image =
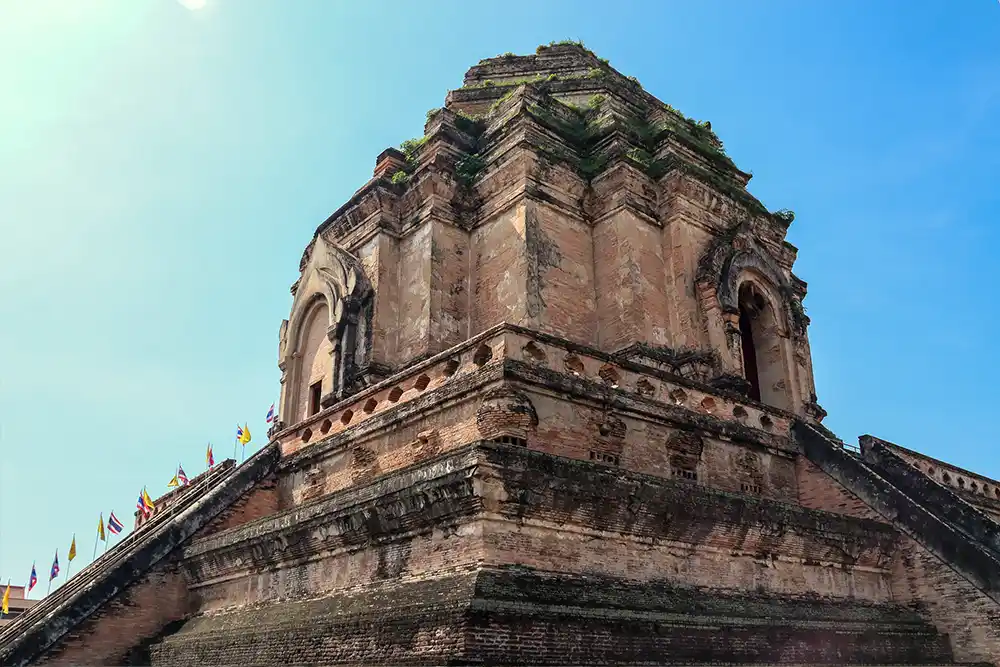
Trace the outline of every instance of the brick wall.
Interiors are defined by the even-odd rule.
[[[270,605],[196,617],[149,649],[152,664],[228,665],[313,663],[423,665],[458,664],[653,664],[684,659],[699,663],[788,662],[832,663],[859,662],[911,663],[950,662],[947,642],[910,610],[891,605],[748,593],[725,594],[710,590],[681,587],[667,581],[637,582],[607,577],[562,575],[521,568],[483,568],[476,572],[443,572],[420,578],[406,577],[345,590],[335,596],[306,600],[273,601]],[[676,617],[685,615],[686,623],[676,624]]]
[[[247,494],[224,511],[208,526],[201,530],[195,538],[231,528],[267,516],[275,514],[279,511],[279,493],[274,479],[261,482]]]
[[[526,324],[581,343],[592,344],[597,343],[594,275],[595,267],[594,245],[591,228],[582,218],[568,215],[562,210],[536,202],[529,202],[525,208],[527,240],[529,290],[528,294],[530,322]],[[574,188],[575,177],[570,177],[557,184],[561,188]]]
[[[447,664],[448,657],[461,654],[464,642],[464,604],[472,599],[476,576],[469,573],[423,580],[392,581],[391,585],[376,584],[344,593],[336,597],[311,600],[277,601],[249,612],[239,611],[195,618],[178,632],[150,649],[151,665],[395,664],[430,665]]]
[[[893,563],[892,589],[895,599],[900,602],[913,602],[927,610],[929,617],[940,631],[949,635],[956,661],[965,662],[979,661],[1000,664],[1000,605],[974,587],[950,567],[911,539],[905,538]]]
[[[392,362],[400,363],[422,355],[428,351],[429,341],[428,317],[430,305],[431,257],[432,238],[430,225],[426,225],[399,241],[397,275],[399,300],[396,309],[396,355]]]
[[[164,626],[181,619],[191,610],[186,582],[174,567],[167,566],[149,574],[128,588],[102,607],[99,613],[87,619],[59,642],[57,650],[51,652],[35,663],[49,667],[76,665],[104,665],[121,664],[133,647],[158,635]]]
[[[881,521],[886,520],[863,501],[838,484],[814,464],[803,456],[798,456],[795,463],[798,488],[798,502],[805,507],[843,514],[850,516]]]
[[[694,445],[682,436],[693,431],[620,414],[613,416],[625,426],[624,433],[613,432],[605,435],[600,431],[612,420],[605,410],[530,391],[529,396],[537,412],[539,421],[536,433],[528,439],[529,448],[581,460],[594,460],[590,452],[607,453],[617,457],[617,465],[627,470],[668,478],[676,475],[676,469],[687,466],[688,461],[681,463],[678,458],[689,459],[697,474],[699,484],[737,493],[746,493],[793,502],[797,499],[795,463],[790,455],[763,448],[723,441],[708,435],[695,434],[700,444]]]
[[[509,451],[500,458],[515,457],[484,478],[496,489],[484,492],[491,513],[482,530],[490,563],[500,565],[521,563],[544,570],[597,573],[647,580],[671,577],[682,583],[740,590],[764,590],[789,594],[810,591],[821,595],[879,600],[890,600],[888,560],[897,536],[887,525],[803,510],[787,504],[727,494],[679,481],[665,481],[617,473],[613,469]]]
[[[594,227],[593,236],[598,316],[599,320],[598,347],[605,350],[616,350],[636,341],[657,345],[669,343],[666,292],[663,280],[664,266],[661,244],[661,230],[649,220],[641,218],[628,210],[621,210],[603,220]]]

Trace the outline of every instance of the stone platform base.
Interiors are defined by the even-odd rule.
[[[639,582],[603,577],[581,577],[514,568],[447,573],[434,579],[386,582],[319,599],[282,602],[194,618],[132,655],[134,664],[171,665],[421,665],[695,665],[720,663],[794,665],[898,664],[915,665],[952,665],[949,641],[913,610],[894,605],[817,598],[725,593],[713,590],[677,587],[664,582]]]

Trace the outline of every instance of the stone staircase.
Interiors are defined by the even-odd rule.
[[[862,436],[861,441],[861,455],[863,462],[915,502],[932,511],[953,528],[964,534],[968,539],[990,552],[995,559],[1000,560],[1000,525],[952,490],[917,470],[880,440],[871,436]]]
[[[272,470],[280,455],[276,447],[270,444],[239,466],[231,458],[198,477],[173,498],[170,505],[154,515],[125,538],[0,632],[0,666],[13,667],[30,664],[110,600],[164,559],[178,546],[204,527]]]
[[[943,487],[928,479],[922,483],[915,471],[910,473],[906,464],[887,449],[869,445],[860,452],[853,452],[831,433],[797,420],[792,429],[793,434],[808,459],[901,530],[942,560],[995,602],[1000,603],[1000,538],[991,527],[995,525],[973,508]]]

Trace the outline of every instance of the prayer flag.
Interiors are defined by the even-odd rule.
[[[29,594],[32,589],[37,583],[37,577],[36,573],[35,564],[33,563],[29,580],[28,586],[28,590]]]
[[[116,535],[120,533],[123,529],[123,524],[118,520],[113,511],[112,511],[109,518],[107,528],[111,533]]]
[[[244,445],[248,444],[251,440],[251,434],[249,429],[247,425],[245,425],[242,430],[242,434],[240,438],[240,443]]]
[[[76,553],[75,534],[74,534],[68,554],[68,559],[70,562],[76,557]]]
[[[182,467],[179,464],[178,471],[176,477],[181,485],[186,485],[190,482]]]
[[[50,572],[50,581],[57,577],[60,571],[58,560],[58,551],[56,551],[55,556]]]
[[[0,603],[0,615],[9,614],[9,603],[11,587],[10,586],[10,580],[9,580],[4,594]]]
[[[212,447],[211,443],[209,443],[207,448],[206,455],[206,459],[207,467],[210,468],[214,466],[214,459]]]
[[[152,512],[155,508],[154,504],[148,493],[144,487],[142,491],[142,500],[144,505],[149,512]]]
[[[272,403],[267,413],[266,418],[266,423],[272,423],[275,419],[275,405]]]
[[[177,487],[179,486],[179,482],[176,473],[167,485],[170,488]]]
[[[98,534],[98,539],[102,541],[106,541],[106,537],[104,524],[103,517],[103,513],[101,513],[99,517]]]

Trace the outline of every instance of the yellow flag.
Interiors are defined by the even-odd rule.
[[[75,535],[74,534],[69,551],[68,556],[68,560],[71,561],[75,558],[76,554]]]
[[[0,615],[9,614],[9,605],[10,593],[11,589],[10,586],[10,582],[9,580],[4,594],[2,598],[2,606],[0,606]]]
[[[240,443],[244,445],[249,443],[251,440],[251,434],[247,425],[244,425],[242,436],[240,438]]]
[[[176,473],[175,475],[170,481],[168,484],[169,489],[170,488],[177,487],[179,486],[179,482]]]
[[[144,505],[151,511],[155,509],[155,506],[152,500],[148,494],[145,487],[142,492],[142,496]]]
[[[103,519],[103,515],[102,512],[99,518],[98,533],[98,538],[102,541],[106,541],[105,529]]]

